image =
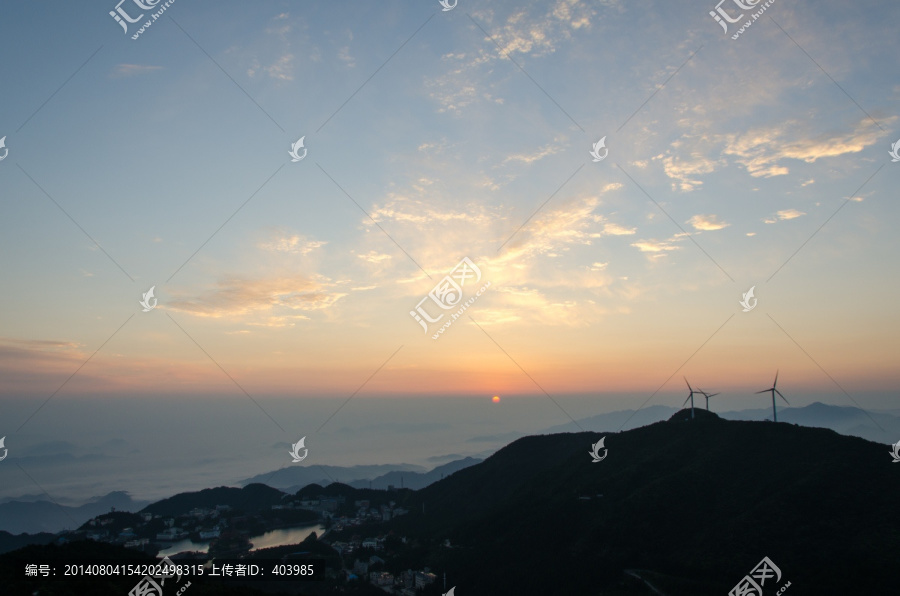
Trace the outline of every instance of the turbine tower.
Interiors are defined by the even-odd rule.
[[[688,398],[684,401],[682,408],[686,404],[689,399],[691,403],[691,418],[694,419],[694,405],[693,398],[695,393],[701,393],[700,391],[696,391],[692,388],[687,380],[683,377],[688,387],[690,392]]]
[[[701,394],[705,397],[706,401],[706,410],[709,411],[709,398],[712,397],[719,395],[719,393],[708,393],[699,388],[697,392]]]
[[[776,375],[775,379],[771,388],[756,392],[756,394],[760,394],[768,392],[771,392],[772,397],[773,413],[773,421],[777,423],[776,403],[775,396],[776,392],[789,406],[789,403],[783,395],[777,388],[778,371],[776,371]]]

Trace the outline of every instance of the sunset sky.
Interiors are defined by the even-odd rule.
[[[0,401],[0,434],[27,440],[58,403],[90,396],[117,400],[255,398],[262,406],[244,414],[265,421],[283,400],[328,399],[313,427],[362,387],[356,397],[502,397],[501,409],[520,396],[595,396],[570,414],[576,417],[644,405],[681,405],[684,375],[702,387],[730,393],[730,408],[765,406],[752,392],[769,387],[776,370],[794,406],[816,401],[868,408],[896,408],[900,355],[897,276],[900,167],[888,153],[900,137],[900,75],[896,39],[900,4],[879,2],[776,2],[735,41],[708,15],[716,3],[595,1],[460,2],[449,12],[434,2],[176,2],[135,41],[109,15],[116,2],[0,5],[2,105],[0,127],[9,154],[0,164]],[[464,256],[476,264],[489,287],[437,341],[408,314]],[[569,420],[551,403],[535,414],[549,426]],[[595,164],[588,151],[604,135],[609,156]],[[153,285],[159,306],[144,313],[138,301]],[[295,164],[287,152],[302,135],[308,155]],[[745,313],[738,301],[754,285],[757,308]],[[120,6],[133,17],[143,12],[128,0]]]

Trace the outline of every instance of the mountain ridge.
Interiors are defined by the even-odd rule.
[[[820,428],[809,428],[783,422],[733,421],[703,410],[683,409],[664,421],[616,433],[577,432],[522,437],[480,463],[463,468],[421,490],[394,490],[389,497],[407,512],[365,532],[409,538],[415,561],[447,574],[449,585],[465,586],[468,595],[645,594],[647,581],[668,596],[722,596],[766,556],[778,566],[783,576],[775,589],[789,581],[797,594],[892,593],[896,583],[894,557],[900,546],[900,514],[893,502],[900,489],[900,476],[884,445]],[[180,512],[201,502],[242,499],[249,509],[267,507],[285,497],[280,490],[259,484],[241,488],[223,487],[179,495],[147,508],[165,514]],[[348,504],[377,492],[333,482],[330,486],[309,486],[296,496],[344,495]],[[605,458],[593,463],[590,446],[605,436]],[[348,527],[328,540],[347,540],[357,529]],[[409,553],[394,562],[387,554],[388,565],[407,564]]]
[[[781,423],[724,420],[711,413],[682,410],[667,421],[606,436],[607,459],[593,464],[588,452],[599,437],[591,432],[525,437],[507,446],[481,464],[463,470],[416,493],[409,500],[410,515],[396,523],[399,532],[449,539],[461,549],[447,563],[458,583],[479,586],[479,593],[554,593],[555,586],[538,575],[502,584],[497,578],[522,577],[513,570],[543,565],[561,576],[577,578],[586,569],[596,569],[603,582],[616,582],[625,569],[640,569],[711,582],[708,594],[726,593],[765,555],[777,562],[788,577],[806,585],[801,593],[852,593],[862,585],[889,590],[894,581],[892,557],[900,546],[900,515],[891,501],[900,489],[900,480],[883,445],[824,429]],[[596,593],[588,582],[575,582],[572,593]],[[829,572],[836,557],[847,564],[838,578]],[[466,565],[476,559],[493,573],[484,573]],[[527,522],[528,532],[518,529]]]

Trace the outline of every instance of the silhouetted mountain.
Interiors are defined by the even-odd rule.
[[[778,407],[778,422],[787,422],[809,427],[828,428],[842,434],[859,437],[878,442],[895,441],[891,437],[900,437],[900,417],[890,413],[873,411],[868,414],[859,408],[829,405],[817,402],[802,407]],[[668,419],[678,409],[667,406],[655,405],[639,410],[624,410],[602,414],[578,420],[578,424],[586,431],[603,432],[616,432],[636,428]],[[729,420],[746,420],[761,421],[772,418],[772,411],[771,407],[736,411],[715,412],[719,417]],[[578,427],[572,422],[548,428],[544,433],[551,434],[578,431]],[[697,407],[694,411],[699,411],[703,408]]]
[[[18,535],[14,535],[4,531],[0,531],[0,554],[27,546],[33,544],[47,544],[51,542],[55,539],[56,535],[50,533],[28,534],[23,533]]]
[[[466,457],[460,454],[452,453],[454,454],[447,454],[436,456],[427,457],[427,461],[432,464],[440,464],[441,462],[448,463],[456,460],[463,459]]]
[[[242,488],[222,487],[207,489],[196,492],[182,493],[154,503],[142,509],[140,513],[150,513],[163,516],[174,516],[187,513],[195,508],[204,508],[211,509],[218,505],[227,505],[232,508],[249,512],[264,509],[270,509],[272,505],[281,504],[286,494],[279,490],[262,484],[256,483]]]
[[[817,402],[802,407],[787,407],[778,409],[778,420],[810,427],[828,428],[842,434],[856,436],[878,442],[893,442],[895,436],[900,437],[900,417],[887,413],[872,412],[868,413],[861,408],[829,405]],[[763,420],[772,418],[771,407],[754,410],[747,410],[736,412],[721,412],[720,417],[731,420]]]
[[[17,501],[18,502],[36,502],[46,500],[47,495],[42,493],[40,494],[28,494],[4,497],[0,498],[0,504]],[[56,500],[61,503],[71,502],[62,497],[57,497]]]
[[[390,497],[409,512],[391,520],[382,530],[409,537],[406,554],[388,565],[425,564],[470,595],[647,594],[651,586],[668,596],[724,595],[767,556],[781,569],[780,583],[764,585],[767,596],[790,580],[793,594],[893,594],[896,582],[895,554],[900,551],[900,513],[894,502],[900,488],[900,477],[886,446],[823,429],[768,422],[728,421],[701,409],[676,411],[668,420],[637,429],[605,435],[606,458],[595,464],[588,452],[601,435],[594,433],[571,433],[521,438],[479,464],[468,466],[419,491],[397,489]],[[144,509],[167,516],[221,503],[250,510],[282,502],[283,492],[261,484],[240,489],[223,487],[178,495]],[[297,494],[304,497],[345,495],[347,502],[385,493],[331,482],[328,486],[309,485]]]
[[[113,508],[122,511],[136,511],[147,505],[149,501],[134,501],[125,491],[115,491],[86,504],[76,507],[67,506],[43,500],[37,501],[11,501],[0,504],[0,530],[15,534],[24,533],[35,534],[41,532],[55,533],[65,529],[74,529],[95,516],[109,511]]]
[[[325,485],[331,482],[343,482],[347,483],[359,480],[369,480],[395,471],[425,473],[427,469],[421,466],[409,464],[387,464],[385,465],[362,465],[347,467],[323,465],[299,465],[281,469],[275,475],[273,471],[262,473],[240,482],[238,484],[262,483],[291,492],[310,484],[316,483]]]
[[[359,480],[348,483],[349,485],[358,488],[386,489],[390,486],[408,488],[417,490],[425,487],[459,470],[481,462],[481,459],[467,458],[451,462],[437,467],[429,472],[423,473],[394,471],[370,480]]]
[[[481,461],[479,458],[466,457],[437,467],[429,471],[425,467],[409,464],[366,465],[349,467],[329,466],[299,466],[280,470],[276,476],[271,472],[257,475],[239,484],[243,484],[251,481],[262,482],[292,494],[312,484],[323,486],[336,482],[342,482],[354,487],[362,488],[385,489],[389,486],[403,487],[417,489],[422,488],[442,477]]]
[[[622,410],[598,415],[578,420],[578,424],[586,431],[607,432],[616,432],[620,430],[628,430],[668,419],[678,408],[659,405],[654,405],[638,410]],[[581,430],[574,424],[570,422],[545,429],[544,434],[554,434],[568,432],[575,432]]]
[[[326,486],[314,485],[310,485],[298,491],[295,495],[301,498],[307,498],[314,499],[321,495],[331,497],[340,496],[358,498],[366,498],[367,495],[374,494],[384,495],[384,491],[377,491],[374,489],[358,489],[342,483],[332,483]]]
[[[885,446],[827,430],[780,423],[727,421],[704,411],[682,410],[665,422],[606,436],[607,458],[595,464],[587,452],[600,437],[593,432],[521,438],[482,463],[462,470],[408,497],[409,514],[391,522],[396,531],[433,543],[448,537],[455,548],[433,552],[432,567],[448,572],[448,585],[466,586],[466,594],[596,594],[620,585],[625,570],[639,570],[642,578],[654,573],[653,584],[668,595],[725,594],[767,555],[800,594],[892,593],[896,587],[896,554],[900,545],[900,513],[895,502],[900,486],[900,478]]]
[[[470,438],[465,442],[470,443],[495,443],[502,442],[504,443],[513,441],[526,435],[526,433],[515,431],[509,431],[511,432],[500,433],[489,435],[482,435]]]

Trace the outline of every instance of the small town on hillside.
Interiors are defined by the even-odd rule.
[[[303,498],[284,494],[283,502],[249,513],[225,504],[193,508],[180,514],[166,515],[149,512],[132,513],[113,510],[89,520],[75,531],[63,533],[56,541],[62,543],[85,539],[118,545],[157,556],[165,550],[172,561],[196,559],[244,557],[254,550],[253,539],[275,530],[303,529],[320,524],[327,529],[316,537],[319,543],[328,545],[341,560],[341,572],[330,571],[334,579],[348,583],[367,582],[389,594],[415,596],[425,587],[435,583],[439,578],[428,567],[391,572],[389,563],[395,550],[414,546],[414,542],[389,530],[384,532],[384,523],[410,512],[389,498],[390,490],[382,503],[369,499],[354,500],[351,505],[344,496],[321,495]],[[186,546],[186,550],[172,554],[172,547]],[[444,540],[443,547],[451,548],[449,540]],[[289,541],[277,546],[288,546]]]

